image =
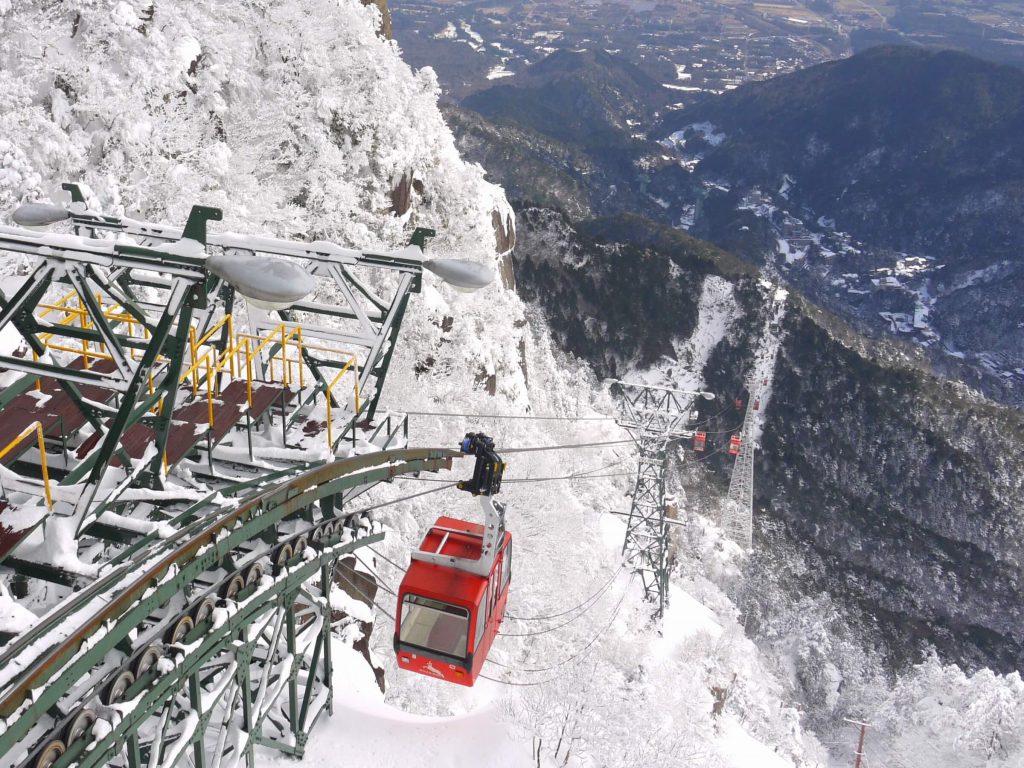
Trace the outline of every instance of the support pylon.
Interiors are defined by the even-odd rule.
[[[693,437],[693,432],[686,427],[691,421],[694,401],[699,396],[714,398],[710,393],[682,391],[634,383],[618,382],[623,388],[619,424],[630,432],[637,444],[640,456],[636,482],[623,547],[624,556],[641,578],[647,600],[656,604],[655,618],[660,618],[668,604],[668,525],[665,518],[665,473],[670,445],[678,440]]]
[[[786,309],[786,293],[769,284],[765,288],[772,291],[759,349],[755,357],[754,366],[747,379],[748,398],[743,422],[740,432],[740,443],[734,466],[722,521],[723,532],[732,540],[747,550],[752,549],[754,464],[754,454],[759,433],[759,419],[770,398],[770,383],[772,379],[781,338],[779,329]]]
[[[752,408],[752,403],[759,403],[760,391],[747,402],[744,420],[740,433],[741,440],[730,482],[725,513],[723,519],[723,530],[730,539],[748,550],[752,547],[752,529],[754,468],[753,463],[755,447],[754,428],[758,412]]]

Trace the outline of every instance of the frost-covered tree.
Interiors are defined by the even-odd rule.
[[[1019,673],[1002,676],[985,669],[968,676],[957,665],[945,665],[932,655],[901,678],[878,712],[880,750],[890,750],[894,756],[909,764],[923,754],[935,765],[980,766],[996,768],[1024,765],[1024,684]]]

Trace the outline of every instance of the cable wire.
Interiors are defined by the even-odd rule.
[[[556,664],[545,667],[533,668],[517,668],[506,665],[489,658],[485,659],[485,663],[490,663],[514,672],[546,672],[555,670],[577,659],[589,650],[603,635],[611,626],[615,619],[635,578],[635,572],[631,577],[618,602],[607,624],[585,645],[576,653]]]
[[[409,411],[405,415],[415,416],[457,417],[474,418],[485,418],[507,420],[542,420],[565,421],[615,421],[614,417],[600,416],[571,416],[537,415],[522,414],[518,415],[458,413],[448,412],[431,412]]]
[[[371,605],[374,606],[386,616],[394,623],[396,620],[394,616],[387,611],[387,610],[374,600],[366,595],[357,585],[342,572],[336,570],[335,574],[346,582],[365,600]]]
[[[376,556],[380,558],[399,570],[404,574],[407,570],[407,568],[399,565],[381,553],[376,550],[371,546],[366,547]]]
[[[397,598],[398,594],[386,584],[379,574],[374,571],[366,562],[362,560],[354,550],[352,553],[358,562],[363,565],[363,566],[374,579],[377,586],[383,589],[390,594]]]
[[[507,448],[499,449],[502,454],[549,451],[579,448],[610,446],[628,444],[634,444],[633,439],[625,440],[585,443],[549,446],[539,446],[516,448]]]
[[[370,511],[378,509],[412,499],[432,493],[439,492],[456,486],[458,483],[451,483],[442,486],[384,502],[364,508],[360,510],[347,514],[351,514],[360,515]]]
[[[539,630],[527,632],[497,632],[498,635],[512,637],[527,637],[540,635],[555,631],[569,625],[588,613],[603,595],[610,587],[613,581],[610,581],[597,593],[592,597],[590,602],[584,609],[574,616],[562,623],[555,626],[549,627]]]
[[[544,685],[559,679],[562,675],[560,674],[544,680],[529,682],[503,680],[489,676],[481,672],[478,677],[504,685],[520,687],[530,687],[540,685]]]
[[[608,588],[625,566],[621,564],[612,574],[610,578],[592,595],[572,608],[557,613],[544,616],[525,617],[517,616],[507,613],[504,615],[508,618],[519,621],[537,621],[548,620],[561,617],[575,611],[592,600],[595,596],[600,594]]]
[[[626,477],[632,477],[636,474],[632,472],[623,472],[619,473],[598,474],[592,475],[571,475],[536,478],[513,479],[503,480],[504,483],[520,484],[525,483],[547,482],[573,480],[582,480],[603,478]]]

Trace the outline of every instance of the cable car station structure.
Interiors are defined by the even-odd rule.
[[[409,247],[390,253],[361,252],[326,242],[306,243],[207,231],[221,211],[196,205],[183,228],[97,214],[86,206],[86,190],[66,184],[73,201],[68,208],[30,204],[15,214],[16,223],[56,225],[65,232],[0,226],[0,258],[24,258],[30,271],[0,292],[0,337],[19,342],[0,357],[0,594],[11,616],[0,620],[0,768],[84,766],[252,766],[257,744],[301,756],[311,724],[332,707],[331,622],[335,566],[342,555],[381,540],[384,532],[358,504],[361,493],[392,478],[451,467],[463,451],[407,448],[407,420],[381,411],[380,397],[408,302],[420,289],[424,268],[474,282],[472,266],[427,262],[422,251],[429,230],[416,230]],[[276,292],[245,276],[255,263],[296,278]],[[289,296],[305,284],[311,295]]]

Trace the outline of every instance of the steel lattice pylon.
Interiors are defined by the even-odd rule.
[[[757,411],[753,409],[748,401],[740,435],[741,441],[730,482],[728,495],[722,522],[725,534],[731,539],[745,548],[750,549],[752,545],[753,483],[753,461],[755,448],[753,430],[757,416]],[[760,393],[752,400],[759,403]]]
[[[752,549],[753,513],[754,457],[759,430],[759,419],[770,398],[771,391],[770,387],[781,337],[779,329],[786,310],[786,293],[777,289],[771,283],[764,286],[772,291],[760,346],[755,357],[754,366],[747,380],[747,388],[750,393],[740,434],[740,444],[731,478],[727,500],[723,510],[722,526],[726,535],[747,550]]]
[[[675,441],[694,436],[686,426],[690,422],[694,400],[699,396],[712,397],[709,393],[682,391],[634,383],[618,382],[623,390],[619,424],[629,431],[637,443],[640,455],[636,482],[623,548],[624,557],[640,575],[646,599],[657,605],[655,617],[660,617],[668,603],[668,527],[665,516],[665,474],[669,447]]]

